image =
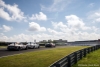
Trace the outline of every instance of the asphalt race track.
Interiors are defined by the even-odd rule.
[[[35,51],[44,50],[51,49],[55,49],[53,48],[49,48],[41,47],[38,49],[31,49],[18,51],[8,51],[7,48],[0,48],[0,58],[11,55],[24,53],[27,52]],[[55,48],[63,47],[67,47],[65,46],[56,46]]]

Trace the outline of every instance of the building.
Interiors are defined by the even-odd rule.
[[[53,40],[54,42],[59,43],[67,43],[67,40],[64,40],[60,39],[58,40]]]
[[[80,41],[68,42],[69,45],[87,45],[91,46],[98,45],[100,44],[100,40],[99,39],[97,40],[92,40]]]

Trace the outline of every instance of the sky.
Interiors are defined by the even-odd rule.
[[[100,38],[100,0],[0,0],[0,41],[13,42],[22,42],[26,41],[28,42],[36,40],[37,42],[43,40],[49,40],[49,39],[53,40],[64,39],[62,40],[74,41],[91,40],[96,40]]]

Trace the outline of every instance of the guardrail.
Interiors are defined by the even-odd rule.
[[[76,63],[81,59],[91,52],[92,52],[100,48],[100,45],[95,45],[97,46],[94,46],[82,49],[72,53],[68,55],[57,61],[50,65],[49,67],[72,67],[72,65]]]

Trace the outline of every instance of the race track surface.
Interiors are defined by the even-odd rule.
[[[12,55],[17,54],[21,54],[22,53],[34,51],[44,50],[51,49],[55,49],[53,48],[46,48],[42,46],[43,47],[41,47],[38,49],[31,49],[18,51],[8,51],[7,48],[0,48],[0,58]],[[67,46],[57,46],[54,48],[58,48],[65,47]]]

